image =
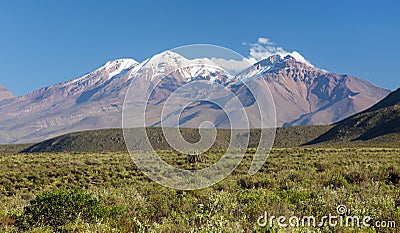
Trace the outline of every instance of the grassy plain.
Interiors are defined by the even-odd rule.
[[[179,191],[163,187],[150,180],[135,165],[127,152],[83,153],[15,153],[4,150],[0,155],[0,230],[4,232],[49,232],[53,231],[68,232],[395,232],[400,230],[400,148],[368,148],[278,148],[273,150],[262,170],[252,176],[247,174],[254,150],[250,148],[240,166],[227,178],[211,187],[193,191]],[[25,206],[33,206],[31,202],[38,194],[70,190],[77,187],[98,200],[101,206],[114,209],[94,218],[87,219],[80,215],[55,228],[44,221],[28,228],[22,228],[21,221],[27,214]],[[258,226],[257,219],[266,212],[270,215],[279,216],[313,216],[317,218],[327,215],[337,215],[337,205],[344,205],[349,209],[347,215],[369,216],[373,218],[372,223],[378,220],[395,221],[398,226],[389,228],[331,226],[303,227],[280,227],[275,223],[272,228]],[[222,150],[215,149],[196,162],[171,151],[160,151],[164,159],[171,164],[184,168],[203,167],[221,157]]]

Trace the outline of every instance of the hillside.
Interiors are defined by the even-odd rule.
[[[295,147],[304,145],[355,146],[397,146],[400,139],[400,89],[398,89],[377,104],[364,111],[330,126],[294,126],[277,128],[274,147]],[[103,129],[101,130],[85,131],[66,134],[30,146],[22,151],[25,152],[61,152],[65,151],[84,152],[125,151],[126,149],[122,129]],[[162,150],[171,149],[163,136],[161,128],[148,128],[147,131],[151,142],[155,149]],[[226,148],[230,139],[230,130],[218,129],[216,141],[213,146],[215,148]],[[183,137],[189,141],[195,142],[201,138],[196,129],[187,129],[181,129]],[[260,130],[254,129],[251,132],[249,147],[256,148],[259,138]]]
[[[50,139],[33,145],[23,150],[23,152],[93,152],[116,151],[126,151],[126,147],[124,141],[123,133],[121,129],[103,129],[101,130],[97,130],[71,133]],[[295,147],[305,143],[317,137],[328,130],[331,126],[294,126],[292,127],[286,127],[277,129],[274,147]],[[147,131],[150,136],[150,141],[154,146],[155,149],[170,149],[162,134],[161,128],[149,128]],[[213,147],[216,148],[226,148],[228,144],[230,136],[230,130],[218,129],[217,137]],[[194,142],[199,140],[199,135],[196,129],[182,129],[182,134],[184,138]],[[259,139],[260,130],[253,129],[251,132],[249,147],[256,147]]]
[[[400,137],[400,89],[393,92],[380,102],[368,109],[364,111],[335,124],[334,127],[308,144],[325,143],[335,144],[340,143],[371,143],[398,144]]]

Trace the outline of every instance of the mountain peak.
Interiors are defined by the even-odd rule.
[[[109,69],[115,66],[132,67],[140,63],[138,63],[138,62],[133,59],[129,58],[121,58],[123,59],[118,59],[109,61],[107,62],[102,66],[98,69],[104,68],[108,70]]]
[[[155,55],[149,59],[147,60],[146,64],[151,65],[149,64],[156,65],[157,65],[161,63],[167,63],[179,65],[187,61],[187,59],[182,56],[178,54],[168,50],[161,53]]]
[[[296,67],[302,69],[316,69],[315,67],[305,61],[304,58],[299,60],[294,54],[275,54],[254,64],[255,68],[256,66],[258,70],[264,70],[261,72],[269,72],[274,71],[274,72],[287,68],[291,68]]]
[[[175,67],[184,66],[193,66],[204,65],[221,68],[210,59],[208,58],[199,58],[189,59],[177,53],[168,50],[161,53],[155,55],[149,59],[146,60],[144,65],[147,66],[151,65],[162,66],[163,64],[167,64],[170,66],[177,66]]]
[[[285,61],[289,61],[291,60],[294,61],[298,61],[291,55],[289,54],[285,56],[284,59]]]
[[[133,59],[129,58],[123,58],[121,59],[111,60],[94,70],[79,77],[71,80],[53,85],[48,87],[49,88],[57,86],[61,86],[65,87],[72,84],[82,84],[88,82],[96,82],[101,79],[106,81],[115,77],[118,77],[124,74],[128,71],[135,67],[137,67],[139,63]]]
[[[199,58],[189,59],[179,54],[172,51],[165,51],[155,55],[141,63],[136,67],[132,73],[137,76],[144,75],[145,79],[156,80],[162,78],[166,75],[172,73],[180,73],[174,75],[180,76],[178,79],[188,81],[193,80],[199,78],[209,79],[215,81],[223,76],[230,78],[232,78],[230,74],[221,67],[215,64],[211,59],[207,58]]]
[[[7,99],[10,99],[15,97],[10,91],[0,84],[0,101]]]
[[[273,55],[269,57],[266,59],[264,60],[268,60],[271,64],[274,64],[282,62],[282,58],[280,54],[276,54],[274,55]]]

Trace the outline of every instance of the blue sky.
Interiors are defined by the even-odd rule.
[[[391,90],[400,87],[399,67],[400,41],[400,3],[395,1],[205,1],[38,1],[0,1],[0,83],[9,89],[16,95],[26,94],[38,88],[78,77],[100,66],[108,60],[127,57],[140,61],[164,50],[188,44],[205,43],[220,45],[234,50],[248,57],[250,48],[260,38],[269,38],[276,47],[281,47],[287,51],[298,51],[315,66],[340,74],[350,74]]]

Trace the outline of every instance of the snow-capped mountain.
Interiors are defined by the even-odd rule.
[[[276,104],[278,125],[293,125],[326,124],[342,119],[361,110],[368,108],[386,96],[389,91],[376,87],[369,83],[350,76],[328,73],[297,61],[292,57],[273,56],[259,62],[246,70],[238,76],[233,76],[207,58],[190,60],[170,51],[156,55],[140,63],[130,59],[122,59],[108,62],[96,70],[76,79],[39,89],[25,96],[5,101],[0,101],[0,143],[12,143],[35,142],[69,132],[93,129],[108,128],[120,128],[122,108],[126,93],[133,78],[139,79],[135,93],[135,101],[145,101],[144,92],[152,85],[159,85],[151,96],[147,110],[154,115],[154,119],[149,119],[148,126],[159,126],[157,118],[163,103],[170,94],[181,85],[197,80],[204,80],[218,83],[225,86],[238,96],[241,100],[246,101],[248,112],[251,116],[253,104],[241,83],[259,73],[268,83]],[[204,120],[212,121],[217,127],[225,127],[227,120],[223,112],[210,104],[201,102],[193,106],[189,106],[188,111],[183,113],[183,125],[193,125]],[[159,82],[163,76],[168,77]]]
[[[246,75],[258,73],[268,82],[276,107],[278,125],[326,125],[343,119],[365,109],[378,102],[390,93],[390,91],[377,87],[365,81],[352,76],[330,73],[313,67],[305,63],[299,62],[294,58],[289,55],[284,57],[278,55],[274,55],[264,60],[260,61],[247,71]]]
[[[176,81],[181,82],[187,82],[192,81],[199,77],[207,79],[214,81],[219,81],[222,77],[222,72],[225,76],[230,74],[224,71],[221,67],[217,65],[209,59],[205,58],[201,59],[194,59],[190,60],[176,53],[169,51],[167,51],[160,54],[158,54],[147,60],[141,63],[132,73],[133,76],[141,76],[144,80],[149,81],[154,81],[162,78],[165,76],[172,75]],[[224,78],[232,78],[230,75]]]
[[[0,103],[3,100],[10,99],[14,98],[14,95],[8,90],[3,86],[0,83]]]
[[[197,59],[190,60],[176,53],[169,51],[156,55],[140,64],[138,69],[132,71],[131,76],[135,78],[131,85],[131,89],[136,90],[140,89],[140,92],[130,91],[128,97],[130,104],[138,107],[134,109],[130,109],[130,112],[139,112],[143,103],[147,103],[146,114],[146,126],[160,126],[160,121],[163,110],[166,112],[171,111],[177,106],[181,105],[185,105],[187,98],[183,98],[167,103],[167,99],[179,88],[187,84],[196,81],[203,81],[209,84],[214,83],[222,85],[227,85],[234,77],[228,72],[207,58]],[[182,114],[180,124],[183,127],[188,127],[193,128],[198,127],[202,120],[208,120],[214,122],[218,126],[225,125],[226,121],[222,119],[223,111],[215,109],[211,103],[205,102],[198,102],[195,108],[189,106]],[[185,95],[200,99],[204,92],[199,90],[198,88],[193,87],[187,91]],[[134,116],[132,121],[137,123],[132,123],[129,127],[140,127],[144,125],[139,123]],[[176,112],[168,116],[167,119],[171,119],[181,112]],[[169,121],[164,119],[164,123]],[[197,98],[193,96],[198,94]]]
[[[108,62],[96,70],[76,79],[39,89],[27,95],[13,99],[10,101],[3,101],[0,107],[0,143],[7,143],[30,142],[40,140],[67,132],[97,128],[120,127],[121,123],[121,112],[125,91],[129,85],[129,71],[135,68],[139,64],[131,59],[121,59]]]
[[[122,108],[125,95],[133,77],[140,76],[144,86],[155,82],[149,77],[158,77],[170,74],[174,77],[174,82],[189,82],[195,79],[200,78],[218,81],[220,77],[226,79],[223,72],[213,65],[211,61],[207,59],[188,60],[177,54],[170,52],[165,52],[139,63],[131,59],[121,59],[108,62],[94,71],[75,79],[43,88],[21,97],[0,104],[0,143],[16,143],[35,142],[69,132],[103,128],[120,128]],[[166,93],[157,93],[153,98],[165,98]],[[176,68],[184,65],[180,70]]]

